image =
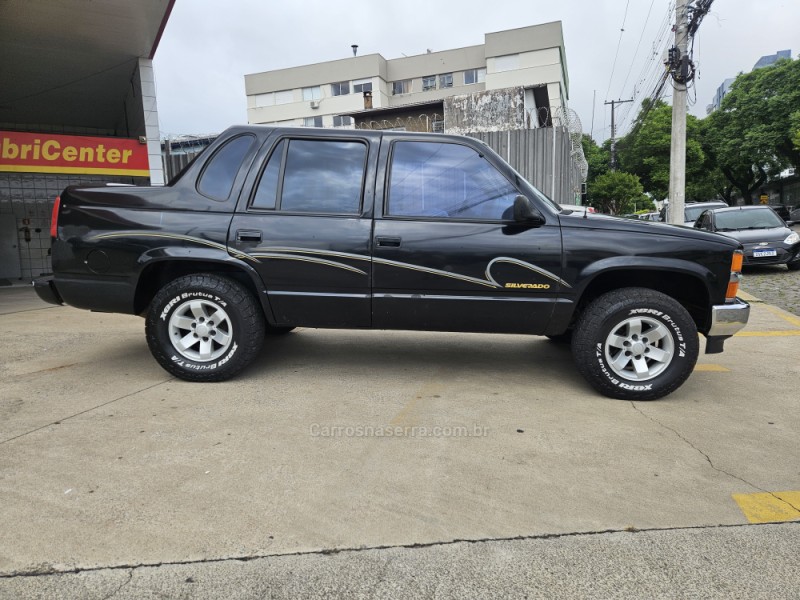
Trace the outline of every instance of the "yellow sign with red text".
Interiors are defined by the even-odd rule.
[[[36,133],[0,131],[0,172],[68,173],[119,175],[148,177],[150,174],[147,147],[136,139],[74,136]]]

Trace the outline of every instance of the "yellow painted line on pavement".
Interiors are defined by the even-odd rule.
[[[730,369],[718,364],[696,364],[694,371],[703,372],[730,372]]]
[[[793,325],[800,327],[800,318],[799,318],[792,314],[765,303],[765,308],[772,313]]]
[[[419,403],[430,397],[438,395],[443,389],[443,385],[438,381],[429,381],[419,388],[415,395],[400,411],[389,423],[393,426],[412,426],[416,424],[417,420],[414,414]]]
[[[732,494],[733,499],[742,511],[750,523],[761,523],[800,520],[800,491],[770,492],[765,492],[742,494]]]
[[[800,329],[796,330],[770,331],[743,331],[736,333],[734,337],[783,337],[800,336]]]

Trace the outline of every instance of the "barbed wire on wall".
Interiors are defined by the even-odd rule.
[[[571,145],[571,157],[573,162],[580,171],[582,181],[586,181],[588,174],[588,163],[585,157],[582,144],[583,128],[580,118],[575,111],[567,107],[563,107],[556,110],[553,114],[553,120],[554,126],[557,122],[562,126],[566,128],[569,134]]]

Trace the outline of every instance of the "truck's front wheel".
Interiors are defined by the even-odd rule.
[[[235,280],[214,274],[193,274],[176,279],[165,286],[157,293],[150,306],[146,321],[146,338],[152,354],[164,369],[181,379],[208,382],[228,379],[252,362],[263,344],[265,323],[261,309],[247,289]]]
[[[633,400],[653,400],[667,395],[682,385],[694,369],[699,351],[699,342],[695,323],[684,307],[666,294],[644,288],[625,288],[607,293],[594,300],[581,315],[573,335],[572,350],[578,370],[595,389],[609,397]]]

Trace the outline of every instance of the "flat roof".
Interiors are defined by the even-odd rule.
[[[130,87],[131,75],[140,57],[153,58],[175,0],[149,0],[145,2],[126,0],[104,0],[100,3],[81,0],[26,0],[0,3],[0,123],[27,125],[64,125],[105,129],[112,129],[119,125],[119,115],[123,113],[122,104]]]

